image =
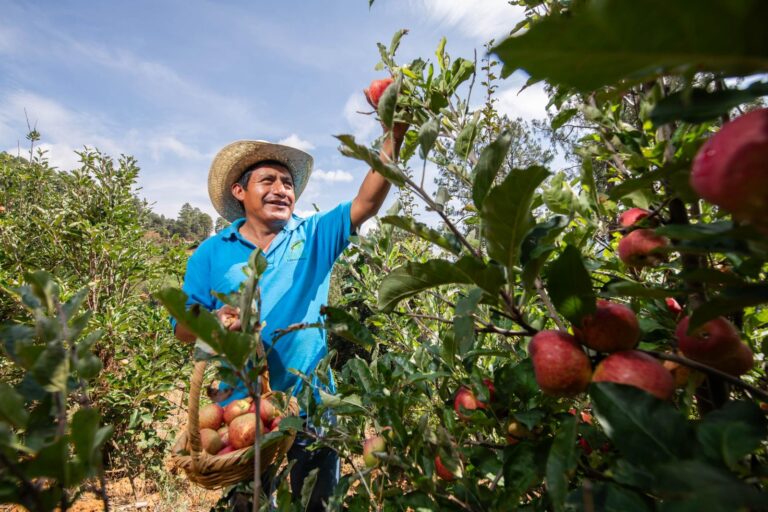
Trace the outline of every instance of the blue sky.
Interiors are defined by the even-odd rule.
[[[416,57],[431,58],[442,35],[447,37],[449,54],[471,58],[474,48],[482,55],[482,43],[493,37],[502,37],[522,16],[503,0],[378,0],[369,11],[367,0],[134,1],[0,0],[0,149],[16,153],[18,144],[25,149],[26,113],[42,134],[41,147],[49,151],[50,162],[65,170],[77,166],[74,150],[94,146],[112,155],[135,155],[141,168],[140,195],[148,199],[156,212],[174,217],[185,201],[215,216],[207,195],[207,172],[215,151],[236,139],[261,139],[281,141],[309,151],[315,158],[315,172],[297,206],[298,213],[311,211],[313,202],[323,210],[354,196],[367,169],[338,153],[334,134],[352,133],[366,141],[374,139],[377,129],[374,119],[355,112],[368,109],[361,91],[372,79],[384,76],[373,69],[378,60],[377,42],[388,44],[394,31],[404,27],[411,31],[403,40],[398,58],[401,63]],[[517,76],[505,81],[499,92],[499,109],[514,116],[543,117],[546,94],[537,86],[518,94],[525,77]]]

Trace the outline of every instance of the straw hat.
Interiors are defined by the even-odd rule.
[[[313,161],[312,156],[303,151],[292,147],[260,140],[243,140],[231,143],[220,150],[213,160],[208,177],[208,189],[210,198],[214,207],[221,216],[231,222],[245,214],[241,204],[231,195],[231,187],[240,177],[246,169],[260,161],[271,160],[283,163],[291,172],[294,183],[294,193],[297,200],[305,188],[312,169]]]

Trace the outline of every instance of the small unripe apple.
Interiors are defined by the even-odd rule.
[[[216,430],[221,426],[224,415],[224,409],[219,404],[211,403],[202,407],[199,411],[199,429],[211,429]]]
[[[231,402],[224,408],[224,412],[223,417],[225,422],[229,425],[236,418],[248,412],[250,407],[251,402],[246,399],[239,399]]]
[[[529,344],[528,349],[532,361],[537,383],[545,394],[556,396],[571,396],[584,391],[590,382],[591,372],[591,365],[588,358],[574,337],[562,331],[546,330],[538,333],[534,336]]]
[[[438,477],[444,480],[449,482],[455,480],[455,475],[443,464],[439,455],[436,456],[434,461],[435,465],[435,470]]]
[[[650,355],[634,350],[612,353],[598,364],[593,375],[593,382],[611,382],[629,385],[639,388],[663,400],[671,398],[675,388],[674,380],[671,374],[663,365]]]
[[[507,430],[506,439],[508,444],[512,445],[516,444],[521,440],[526,439],[531,437],[531,432],[526,426],[519,422],[515,420],[511,420],[507,426]]]
[[[383,79],[373,80],[370,84],[368,88],[364,89],[364,93],[368,102],[375,108],[377,108],[381,97],[384,92],[394,81],[391,77]]]
[[[236,449],[244,448],[253,444],[256,438],[257,421],[261,423],[261,419],[254,413],[247,413],[233,419],[229,426],[229,436],[230,444]],[[263,424],[259,426],[259,431],[263,434],[265,431]]]
[[[651,212],[649,210],[641,208],[632,208],[622,213],[619,218],[619,223],[623,228],[627,228],[632,226],[641,220],[649,216]]]
[[[473,392],[468,387],[462,386],[457,392],[454,401],[454,408],[458,416],[462,421],[466,421],[470,419],[470,416],[466,415],[462,410],[471,411],[478,409],[485,409],[486,404],[477,399]]]
[[[214,430],[207,428],[200,430],[200,437],[202,448],[208,453],[214,455],[218,453],[222,449],[223,444],[217,432]]]
[[[719,131],[708,139],[701,147],[694,160],[690,177],[691,186],[701,198],[729,212],[737,219],[749,221],[764,227],[768,226],[768,108],[761,108],[742,115],[723,125]]]
[[[734,325],[724,317],[719,317],[709,321],[696,329],[691,334],[687,334],[689,323],[689,317],[685,316],[678,324],[675,332],[678,342],[678,346],[685,356],[697,361],[705,363],[715,363],[735,353],[741,343],[740,334]]]
[[[649,229],[637,229],[626,235],[619,241],[618,248],[619,257],[627,266],[635,268],[640,268],[648,266],[656,266],[666,260],[666,255],[658,251],[668,246],[669,242],[666,238],[655,234],[653,230]]]
[[[363,459],[366,467],[371,468],[376,466],[379,464],[379,460],[375,453],[376,452],[386,452],[386,439],[382,436],[375,436],[365,439],[363,446]]]
[[[603,300],[598,300],[596,310],[593,314],[585,316],[582,320],[580,329],[574,328],[577,339],[586,346],[600,352],[613,352],[632,349],[638,342],[641,334],[638,321],[634,312],[627,306]]]

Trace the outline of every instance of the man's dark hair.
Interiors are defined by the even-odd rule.
[[[246,169],[240,177],[236,181],[236,183],[240,184],[243,189],[247,191],[247,186],[250,179],[251,174],[257,169],[266,165],[277,166],[284,168],[288,171],[292,178],[294,177],[291,172],[289,167],[285,164],[279,161],[275,160],[264,160],[257,162]]]

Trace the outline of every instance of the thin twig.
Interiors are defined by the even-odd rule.
[[[659,359],[672,361],[722,379],[736,386],[749,391],[758,397],[764,402],[768,402],[768,393],[756,387],[751,385],[736,377],[706,365],[678,355],[653,351],[640,350]]]
[[[560,331],[567,332],[567,326],[563,322],[555,308],[547,292],[542,283],[541,279],[538,276],[534,281],[535,287],[540,298],[544,304],[551,317]]]

